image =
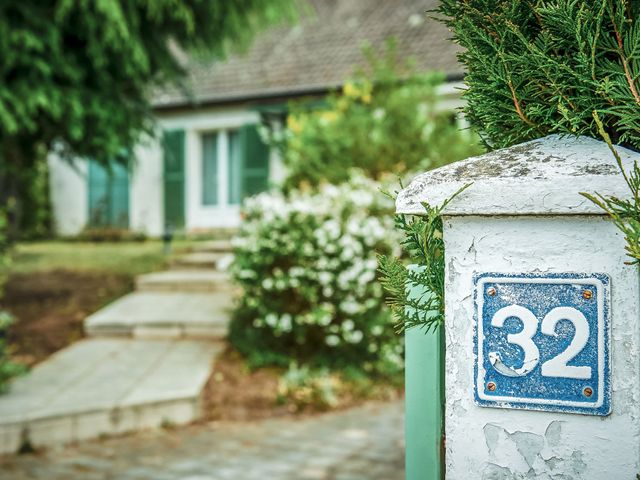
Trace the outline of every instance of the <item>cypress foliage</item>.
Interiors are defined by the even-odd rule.
[[[628,0],[464,0],[443,0],[438,12],[453,33],[454,40],[466,49],[459,57],[467,69],[466,116],[479,130],[489,148],[499,148],[554,133],[585,135],[601,139],[593,113],[597,113],[613,143],[639,151],[640,145],[640,2]]]

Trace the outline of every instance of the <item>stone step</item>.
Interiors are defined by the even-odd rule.
[[[110,435],[167,425],[187,424],[200,417],[200,394],[210,374],[214,358],[221,348],[219,343],[199,340],[144,340],[101,338],[93,338],[80,341],[55,354],[42,363],[35,366],[28,375],[15,379],[8,394],[0,396],[0,453],[14,453],[26,442],[36,448],[70,443],[105,435]]]
[[[122,335],[140,338],[221,338],[226,336],[230,310],[234,296],[228,291],[206,292],[153,292],[143,291],[129,294],[117,300],[85,319],[84,326],[86,333],[91,336],[104,335]]]
[[[193,252],[210,252],[229,253],[233,251],[232,243],[230,239],[219,239],[215,240],[201,241],[193,244],[192,249]]]
[[[198,268],[226,270],[231,262],[233,254],[220,252],[193,252],[178,256],[171,262],[174,267],[191,269]]]
[[[232,284],[228,274],[217,270],[195,269],[187,270],[171,270],[140,275],[136,279],[136,289],[139,291],[161,291],[184,292],[208,292],[222,290],[228,290],[232,288]]]

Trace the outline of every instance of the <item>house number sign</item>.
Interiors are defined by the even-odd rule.
[[[610,414],[609,309],[609,276],[598,273],[568,273],[544,275],[484,273],[474,276],[475,326],[474,350],[475,358],[475,402],[481,406],[503,408],[516,408],[597,415]]]

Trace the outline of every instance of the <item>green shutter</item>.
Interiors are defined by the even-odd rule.
[[[228,167],[228,177],[229,181],[228,186],[228,196],[230,204],[237,204],[241,203],[242,195],[242,172],[244,169],[243,150],[241,143],[241,138],[240,131],[236,130],[228,132],[228,156],[229,160]]]
[[[202,135],[202,205],[212,205],[218,205],[218,134],[216,133]]]
[[[261,139],[257,129],[257,125],[246,125],[240,129],[239,133],[242,150],[242,165],[240,176],[241,200],[248,196],[254,195],[266,190],[268,188],[269,172],[269,148]]]
[[[89,202],[89,225],[96,227],[110,227],[129,228],[129,180],[127,167],[118,163],[112,162],[110,166],[106,167],[93,160],[89,160],[88,170]]]
[[[166,226],[173,228],[180,228],[184,226],[185,220],[185,196],[184,173],[185,149],[185,134],[184,130],[174,130],[163,132],[163,140],[164,186],[164,200],[165,222]]]

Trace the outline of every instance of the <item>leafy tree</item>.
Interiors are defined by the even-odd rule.
[[[640,151],[640,2],[625,0],[600,0],[590,1],[568,0],[443,0],[439,10],[453,33],[455,41],[466,49],[459,57],[467,68],[466,115],[479,130],[487,144],[497,149],[556,132],[600,138],[599,128],[592,114],[596,112],[612,142]]]
[[[411,62],[398,58],[394,41],[390,40],[380,56],[369,47],[364,50],[366,66],[345,83],[341,91],[332,93],[321,103],[298,102],[292,103],[284,132],[274,131],[270,142],[280,148],[289,173],[288,185],[295,186],[306,183],[314,185],[327,181],[336,184],[346,181],[355,167],[370,177],[378,180],[385,174],[404,175],[408,173],[436,167],[478,152],[477,139],[468,132],[461,132],[456,124],[453,112],[438,109],[436,88],[443,82],[443,76],[438,73],[419,74],[415,71]]]
[[[102,0],[90,1],[62,0],[56,1],[22,0],[0,2],[0,164],[0,206],[6,206],[14,235],[28,206],[22,200],[28,200],[38,164],[44,161],[47,152],[52,149],[64,156],[92,157],[104,163],[114,160],[126,161],[123,154],[137,142],[142,134],[152,130],[150,101],[157,88],[180,81],[184,75],[184,52],[207,52],[222,57],[231,46],[246,46],[257,28],[281,19],[291,18],[294,13],[293,0]]]

